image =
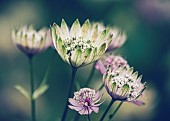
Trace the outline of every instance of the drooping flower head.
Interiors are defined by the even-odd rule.
[[[97,103],[100,101],[101,97],[99,90],[97,93],[95,90],[88,88],[81,88],[83,89],[79,89],[81,90],[74,93],[74,97],[73,98],[69,98],[69,101],[71,105],[67,105],[70,106],[68,107],[79,112],[79,114],[84,115],[90,114],[94,111],[96,113],[100,112],[99,111],[99,105],[102,103]]]
[[[26,25],[21,27],[17,30],[18,29],[13,29],[12,32],[12,39],[14,44],[23,52],[27,55],[30,56],[32,56],[36,54],[44,51],[49,47],[51,42],[47,38],[47,30],[45,28],[41,29],[38,31],[37,31],[30,25],[31,26],[26,26]]]
[[[120,56],[118,54],[117,56],[113,54],[115,53],[111,52],[108,52],[104,54],[101,59],[97,60],[95,67],[95,68],[101,72],[101,74],[104,74],[106,71],[108,66],[110,66],[111,70],[115,69],[119,64],[122,68],[124,67],[129,68],[129,66],[126,60]]]
[[[110,44],[112,37],[112,35],[110,34],[108,29],[103,29],[103,31],[99,31],[97,23],[96,26],[92,26],[89,21],[90,20],[86,20],[82,26],[80,24],[78,20],[78,18],[72,25],[70,30],[63,18],[62,20],[60,28],[55,22],[51,28],[51,34],[54,45],[57,51],[63,60],[69,64],[74,67],[77,67],[84,66],[93,62],[97,60],[104,54],[107,49],[109,44]]]
[[[99,25],[99,31],[103,31],[105,28],[109,28],[110,32],[109,30],[110,34],[114,35],[112,37],[112,39],[111,44],[110,42],[108,49],[107,47],[107,51],[111,51],[121,47],[125,42],[126,40],[126,36],[125,32],[123,32],[120,28],[116,27],[106,27],[102,24],[104,23],[98,23],[99,22],[95,23],[94,21],[93,25],[95,26],[97,23]]]
[[[112,70],[109,65],[107,72],[103,75],[103,81],[106,89],[109,95],[115,100],[126,101],[131,102],[137,105],[143,105],[144,103],[136,99],[142,94],[146,87],[145,86],[145,82],[143,85],[141,82],[142,76],[139,76],[138,78],[138,72],[133,73],[133,67],[127,69],[126,67],[124,68],[123,68],[119,66],[113,70]]]

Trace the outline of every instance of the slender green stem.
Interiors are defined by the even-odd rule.
[[[53,64],[53,62],[55,55],[56,51],[55,53],[55,50],[52,56],[51,60],[49,64],[46,72],[42,82],[41,81],[40,87],[47,83],[48,77],[49,77],[49,73]]]
[[[90,76],[89,74],[87,81],[86,79],[85,87],[88,86],[92,79],[95,71],[95,64],[97,63],[94,62],[92,67],[91,69]]]
[[[68,98],[71,96],[73,88],[75,76],[77,71],[77,68],[73,67],[72,68],[72,74],[71,81],[68,94],[66,101],[67,100],[64,111],[62,117],[61,121],[65,121],[68,109]]]
[[[111,121],[117,112],[120,108],[123,103],[123,102],[122,100],[114,111],[109,117],[110,121]]]
[[[34,88],[34,84],[33,71],[33,61],[32,63],[33,59],[31,55],[29,58],[30,70],[30,94],[31,98],[30,96],[31,102],[31,113],[32,121],[36,121],[36,111],[35,100],[33,98]]]
[[[76,115],[73,121],[78,121],[80,116],[77,112]]]
[[[102,84],[97,91],[102,90],[104,86],[104,84]]]
[[[90,116],[90,114],[88,114],[88,121],[91,121]]]
[[[102,116],[100,120],[101,121],[103,121],[105,117],[112,105],[115,101],[116,100],[112,99],[109,105]]]

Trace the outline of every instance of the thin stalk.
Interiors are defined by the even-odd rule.
[[[116,100],[112,99],[109,105],[102,116],[100,120],[101,121],[103,121],[105,117],[112,105],[115,101]]]
[[[67,115],[68,107],[68,98],[71,96],[73,88],[75,76],[77,71],[77,68],[73,67],[72,68],[72,74],[71,81],[68,94],[66,101],[67,100],[64,110],[61,121],[65,121]]]
[[[33,98],[34,88],[34,84],[33,71],[33,62],[32,61],[33,59],[31,55],[29,58],[30,72],[30,92],[31,106],[31,113],[32,121],[36,121],[36,111],[35,100]]]
[[[49,77],[49,73],[53,64],[53,62],[55,55],[56,52],[54,50],[54,52],[51,59],[49,64],[47,68],[47,70],[44,77],[42,83],[41,81],[40,87],[47,83],[48,77]]]
[[[102,90],[104,86],[104,84],[102,84],[97,91]]]
[[[88,114],[88,121],[91,121],[90,116],[90,114]]]
[[[92,79],[95,71],[95,64],[97,63],[94,62],[92,67],[91,69],[90,76],[89,74],[87,81],[86,79],[85,87],[88,86]]]
[[[111,121],[117,112],[120,108],[123,103],[123,102],[122,100],[114,111],[109,117],[110,121]]]

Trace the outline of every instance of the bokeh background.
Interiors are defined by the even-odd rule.
[[[19,92],[15,90],[14,85],[21,85],[29,90],[28,61],[26,56],[17,49],[15,47],[12,42],[10,33],[11,27],[26,24],[33,24],[38,29],[44,26],[49,27],[54,22],[60,24],[62,18],[64,18],[70,27],[74,20],[78,18],[82,24],[86,19],[90,19],[92,21],[101,21],[106,25],[113,25],[118,26],[127,32],[127,41],[121,48],[115,51],[115,53],[119,54],[126,58],[130,65],[140,72],[138,73],[143,75],[143,81],[147,81],[147,89],[141,99],[141,100],[145,101],[146,105],[141,107],[128,103],[124,103],[115,117],[117,121],[169,121],[170,119],[170,60],[170,0],[73,0],[33,0],[35,1],[27,0],[20,1],[16,0],[1,0],[0,3],[0,121],[29,121],[30,111],[29,101],[24,98]],[[45,94],[38,99],[37,104],[37,117],[38,121],[58,121],[63,111],[66,96],[70,82],[71,70],[70,66],[63,62],[60,57],[56,53],[48,81],[49,89]],[[34,59],[34,73],[36,86],[38,86],[43,78],[48,65],[52,57],[53,49],[50,48],[45,52],[36,56]],[[92,65],[79,69],[75,80],[83,87],[90,71]],[[92,121],[96,121],[100,118],[109,102],[110,98],[103,88],[104,97],[102,98],[107,100],[101,105],[99,114],[94,113],[91,115]],[[96,89],[100,86],[102,77],[99,72],[96,71],[92,81],[89,86]],[[69,110],[67,121],[70,121],[76,113],[75,111]],[[81,116],[79,121],[83,121],[87,120],[85,116]],[[109,113],[113,112],[114,106],[113,106]]]

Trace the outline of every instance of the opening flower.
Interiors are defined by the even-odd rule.
[[[119,55],[117,56],[113,54],[115,53],[111,52],[107,52],[109,53],[104,54],[101,59],[99,59],[96,63],[95,68],[101,72],[101,74],[104,74],[106,71],[108,66],[110,66],[111,70],[115,69],[119,64],[122,68],[124,67],[129,68],[129,66],[126,60],[120,56]]]
[[[116,27],[107,27],[110,31],[109,30],[110,34],[114,35],[112,37],[112,39],[111,44],[110,42],[108,49],[107,47],[107,51],[111,51],[121,47],[125,42],[126,40],[126,36],[125,32],[123,32],[120,28]],[[96,26],[94,25],[98,24],[99,31],[103,31],[105,28],[105,26],[101,23],[96,22],[96,24],[94,21],[93,25]]]
[[[133,67],[127,69],[126,67],[123,68],[119,66],[113,70],[112,70],[109,65],[107,72],[103,75],[103,81],[106,89],[109,95],[115,100],[126,101],[131,102],[137,105],[141,105],[145,104],[141,101],[138,101],[137,98],[142,94],[146,87],[144,82],[144,84],[141,83],[142,76],[139,76],[138,78],[138,72],[133,73]]]
[[[98,24],[94,25],[96,26],[91,26],[89,20],[86,20],[82,26],[80,24],[78,20],[78,18],[72,25],[70,30],[63,18],[62,20],[60,28],[55,22],[51,28],[51,34],[54,45],[61,58],[69,64],[74,67],[77,67],[84,66],[93,62],[97,60],[104,54],[108,47],[112,39],[112,35],[110,34],[108,29],[103,29],[103,31],[99,31]]]
[[[84,115],[90,114],[94,111],[96,113],[100,112],[99,111],[99,105],[102,103],[97,103],[100,101],[101,97],[99,90],[98,92],[95,92],[95,90],[88,88],[81,88],[83,89],[79,89],[81,90],[74,93],[74,97],[73,98],[69,98],[69,101],[71,105],[67,105],[70,106],[68,107],[79,112],[79,114]]]
[[[14,44],[23,52],[29,56],[32,56],[36,54],[44,51],[49,47],[51,43],[50,40],[47,39],[47,30],[45,28],[41,29],[38,31],[35,30],[31,25],[29,26],[25,26],[27,25],[23,26],[17,30],[18,29],[13,29],[12,32],[12,39]]]

